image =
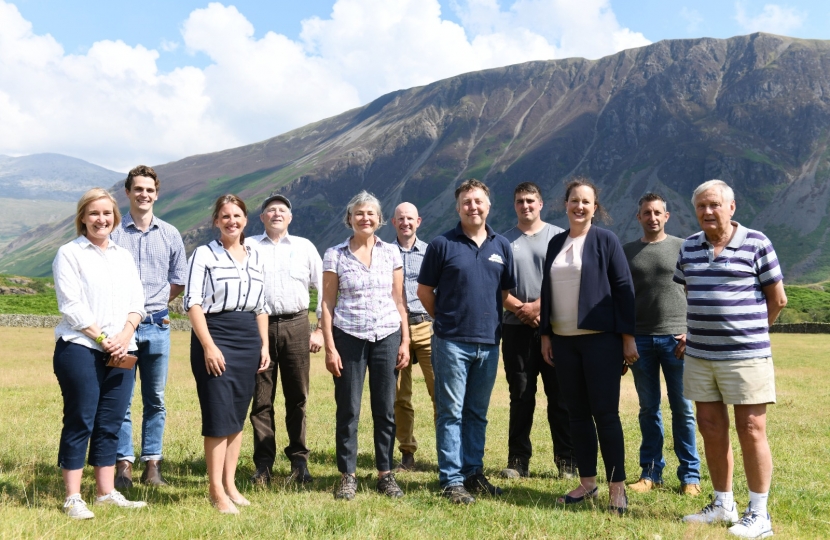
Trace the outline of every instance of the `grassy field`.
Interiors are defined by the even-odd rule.
[[[416,377],[417,436],[422,447],[416,454],[421,469],[397,475],[406,497],[394,502],[374,493],[371,423],[367,395],[360,431],[359,492],[355,502],[334,501],[331,490],[338,477],[334,453],[334,420],[333,385],[318,354],[313,359],[308,435],[314,484],[304,490],[282,485],[290,464],[279,457],[274,471],[280,476],[268,489],[254,488],[246,481],[252,472],[250,426],[246,424],[237,485],[254,504],[235,517],[218,515],[209,505],[198,406],[187,354],[189,334],[174,332],[171,370],[167,393],[168,417],[165,445],[165,473],[172,486],[162,489],[136,488],[128,495],[149,501],[149,509],[131,512],[92,506],[97,518],[86,522],[71,521],[62,514],[63,488],[56,462],[62,402],[51,365],[52,331],[47,329],[0,328],[0,538],[193,538],[249,536],[271,538],[727,538],[725,527],[689,526],[678,521],[682,515],[698,510],[712,491],[704,468],[704,497],[689,499],[677,496],[676,459],[668,447],[665,488],[645,495],[630,494],[630,514],[620,519],[606,513],[607,489],[603,484],[598,504],[564,508],[555,502],[557,496],[574,486],[574,481],[559,481],[551,461],[551,445],[543,417],[544,397],[539,398],[533,439],[535,456],[529,480],[505,481],[495,477],[506,461],[508,394],[502,371],[499,375],[490,409],[485,467],[492,480],[506,489],[506,495],[498,500],[482,499],[470,508],[453,506],[439,497],[430,405],[422,379]],[[779,403],[770,409],[769,430],[775,465],[770,509],[777,538],[830,538],[830,448],[830,370],[825,359],[830,348],[828,335],[773,335]],[[639,435],[636,400],[631,374],[624,377],[622,407],[629,481],[637,479]],[[742,507],[748,501],[740,457],[736,456],[735,496]],[[92,501],[94,488],[88,468],[82,489],[85,500]],[[278,448],[285,443],[284,430],[278,429]],[[140,418],[140,403],[132,411]]]

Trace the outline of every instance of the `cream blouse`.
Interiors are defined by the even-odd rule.
[[[586,234],[575,238],[568,237],[554,260],[550,270],[552,303],[551,326],[554,333],[561,336],[570,336],[600,333],[594,330],[578,329],[578,308],[581,280],[582,256]]]

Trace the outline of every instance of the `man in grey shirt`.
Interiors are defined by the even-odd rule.
[[[665,225],[669,218],[665,201],[659,194],[647,193],[639,200],[637,218],[643,230],[642,239],[625,244],[623,248],[631,270],[636,296],[636,345],[641,358],[631,366],[640,403],[639,420],[642,437],[640,449],[640,461],[642,472],[640,479],[628,487],[637,492],[645,492],[662,483],[664,431],[660,407],[661,395],[660,370],[663,370],[672,417],[672,427],[675,453],[679,461],[677,476],[681,483],[681,494],[696,495],[700,493],[700,462],[696,446],[694,413],[691,402],[683,397],[683,381],[686,322],[686,299],[684,289],[672,279],[683,239],[665,234]]]
[[[543,202],[539,187],[530,181],[518,185],[514,192],[514,207],[519,223],[504,234],[513,250],[517,287],[511,290],[504,304],[502,357],[510,394],[510,406],[508,448],[508,466],[500,474],[507,478],[528,477],[532,448],[530,437],[536,402],[537,379],[540,374],[548,400],[547,415],[553,443],[554,458],[561,478],[572,478],[576,473],[573,461],[568,412],[564,400],[559,391],[555,368],[543,361],[539,334],[540,298],[544,263],[548,244],[551,238],[564,230],[541,220],[540,214]]]

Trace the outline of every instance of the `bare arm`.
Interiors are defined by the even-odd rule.
[[[768,314],[768,325],[771,327],[778,317],[783,308],[787,305],[788,302],[784,287],[783,280],[779,280],[778,282],[763,287],[762,290],[765,296]]]
[[[257,373],[265,371],[268,367],[270,363],[269,343],[268,336],[268,314],[264,312],[257,315],[256,319],[258,328],[262,343],[260,363]]]
[[[507,296],[503,303],[503,307],[508,311],[515,314],[521,309],[524,303],[519,300],[514,296],[508,292]]]
[[[168,303],[176,298],[184,291],[185,287],[184,285],[172,284],[171,282],[170,286],[170,290]]]
[[[339,354],[336,349],[333,339],[333,314],[337,299],[337,295],[339,287],[339,278],[337,274],[333,272],[323,272],[323,278],[321,308],[322,319],[320,321],[322,328],[325,352],[325,357],[326,367],[335,377],[339,377],[343,365]]]
[[[401,342],[397,356],[396,369],[400,370],[406,368],[409,364],[409,350],[410,340],[408,318],[406,310],[406,304],[403,293],[403,282],[404,280],[402,267],[393,271],[393,277],[392,296],[401,318]]]
[[[428,314],[434,319],[435,317],[435,300],[436,298],[434,288],[419,283],[418,286],[417,295]]]

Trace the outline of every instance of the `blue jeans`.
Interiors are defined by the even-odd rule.
[[[442,488],[463,484],[466,478],[482,471],[486,432],[488,407],[498,368],[499,346],[444,340],[433,334],[432,341],[432,362],[435,378],[435,395],[437,410],[436,438],[440,484]]]
[[[159,322],[139,323],[135,338],[138,346],[136,367],[141,379],[141,393],[143,405],[141,461],[162,460],[162,442],[166,416],[164,394],[168,373],[170,338],[169,324]],[[132,436],[132,424],[129,405],[119,433],[117,459],[134,462],[135,458]],[[130,406],[132,401],[132,394],[130,395]]]
[[[660,368],[665,378],[672,419],[672,430],[675,453],[679,461],[677,473],[678,479],[685,484],[700,484],[700,461],[696,446],[695,430],[696,426],[692,403],[683,397],[683,360],[675,358],[674,351],[678,342],[672,335],[636,335],[636,343],[640,359],[631,366],[640,407],[639,422],[642,435],[640,450],[641,477],[649,479],[657,483],[662,483],[662,471],[665,466],[663,455],[664,431],[660,406],[661,398]]]

